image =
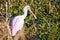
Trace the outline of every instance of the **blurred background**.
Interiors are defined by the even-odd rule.
[[[1,17],[1,12],[3,16],[4,13],[6,13],[6,1],[8,2],[8,8],[7,6],[8,10],[8,14],[9,18],[14,17],[17,15],[22,15],[23,13],[23,7],[27,5],[28,5],[32,8],[31,9],[33,12],[37,17],[39,21],[35,21],[35,20],[32,14],[31,15],[29,11],[28,14],[25,20],[25,24],[24,24],[26,35],[26,36],[28,39],[29,40],[39,40],[37,39],[39,36],[40,40],[60,40],[60,0],[4,0],[0,0],[0,38],[2,39],[3,37],[3,40],[7,40],[7,38],[8,34],[6,37],[6,33],[7,35],[8,33],[7,27],[4,20],[6,19],[3,17]]]

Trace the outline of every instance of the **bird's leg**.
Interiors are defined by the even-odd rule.
[[[14,36],[12,36],[12,39],[14,40]]]
[[[26,40],[25,37],[24,31],[24,27],[23,27],[20,34],[21,38],[21,40]]]
[[[19,30],[16,35],[15,34],[14,40],[25,40],[24,28],[21,29],[23,30]]]

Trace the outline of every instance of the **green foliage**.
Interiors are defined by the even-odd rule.
[[[48,40],[55,40],[54,37],[55,39],[55,35],[57,31],[57,27],[53,26],[52,26],[50,30],[52,31],[49,33],[49,35]]]
[[[32,14],[28,14],[31,13],[29,11],[27,16],[25,20],[26,32],[31,32],[37,35],[42,39],[40,40],[60,40],[60,0],[12,0],[8,3],[10,3],[9,6],[10,7],[8,11],[8,12],[11,16],[9,17],[13,17],[14,14],[14,16],[18,15],[22,15],[23,13],[23,7],[27,5],[31,5],[30,6],[34,14],[37,16],[38,20],[39,20],[41,21],[41,25],[40,23],[39,25],[35,23],[35,20]],[[4,12],[5,11],[5,7],[2,3],[3,6],[2,7],[0,6],[1,7],[0,10]],[[3,0],[2,1],[0,0],[1,3]]]

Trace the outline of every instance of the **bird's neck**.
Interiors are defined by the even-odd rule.
[[[23,13],[24,20],[26,18],[27,14],[27,10],[24,10],[24,15]]]

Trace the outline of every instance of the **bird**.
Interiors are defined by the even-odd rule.
[[[27,5],[23,8],[23,13],[25,14],[16,16],[13,18],[11,18],[13,19],[9,21],[11,21],[10,24],[11,24],[10,28],[11,32],[10,32],[12,36],[15,36],[18,31],[21,30],[22,30],[24,24],[24,20],[26,17],[29,9],[30,13],[33,13],[32,14],[36,20],[37,18],[33,12],[32,12],[30,7],[31,6]]]

